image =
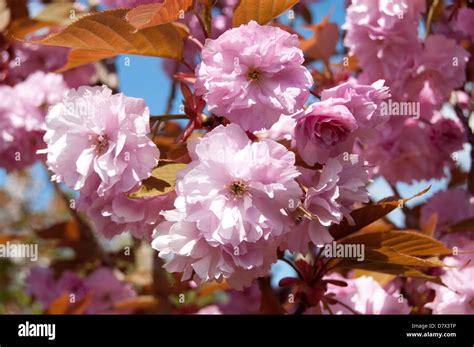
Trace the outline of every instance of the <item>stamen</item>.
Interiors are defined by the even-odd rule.
[[[248,184],[245,182],[241,180],[237,180],[232,183],[226,186],[236,197],[241,197],[247,193]]]

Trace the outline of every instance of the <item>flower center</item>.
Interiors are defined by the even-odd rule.
[[[469,301],[469,305],[474,309],[474,298],[473,298]]]
[[[254,68],[249,68],[248,72],[247,76],[248,75],[249,80],[253,81],[257,81],[260,78],[261,72]]]
[[[99,135],[92,135],[92,144],[95,148],[96,152],[98,156],[102,155],[108,148],[109,142],[107,135],[103,135],[101,134]]]
[[[241,180],[237,180],[226,186],[232,193],[233,195],[237,197],[241,197],[246,194],[248,186],[249,185],[245,182]]]

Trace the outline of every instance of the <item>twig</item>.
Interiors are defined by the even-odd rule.
[[[204,48],[204,45],[195,37],[191,35],[190,35],[186,38],[189,40],[193,43],[201,50]]]
[[[314,96],[319,99],[321,99],[321,96],[311,89],[309,89],[310,93]]]
[[[177,120],[188,119],[188,116],[184,114],[166,114],[164,115],[151,116],[150,118],[153,120],[156,121],[164,122],[172,120]]]
[[[352,313],[356,315],[360,315],[360,313],[352,308],[346,304],[332,297],[331,296],[331,300],[335,301],[338,304],[342,306],[352,312]]]
[[[176,63],[173,73],[173,81],[172,83],[171,90],[170,94],[168,98],[166,110],[166,114],[168,114],[171,112],[173,105],[174,100],[176,96],[177,82],[177,81],[174,77],[178,72],[179,70],[179,63]]]
[[[425,34],[427,36],[430,34],[431,30],[431,25],[434,14],[435,11],[439,4],[439,0],[434,0],[429,10],[426,21]]]
[[[468,140],[471,144],[474,144],[474,135],[471,128],[469,124],[469,120],[464,114],[461,108],[457,105],[453,105],[453,108],[456,114],[456,115],[463,125],[465,129]]]
[[[461,108],[457,105],[453,105],[453,108],[457,116],[463,125],[466,132],[467,139],[471,146],[471,151],[470,155],[471,159],[471,167],[468,174],[468,188],[470,193],[474,195],[474,135],[472,130],[469,124],[469,119],[464,114]]]
[[[331,308],[330,309],[330,305],[324,300],[322,300],[320,301],[324,304],[323,305],[326,309],[331,315],[335,315],[334,314]]]
[[[82,218],[76,210],[71,207],[69,198],[64,191],[60,188],[58,183],[54,181],[53,186],[55,191],[60,197],[64,203],[67,207],[70,214],[73,218],[78,224],[82,239],[88,241],[96,251],[102,263],[110,267],[113,265],[108,255],[104,251],[101,247],[92,231],[89,226]]]
[[[193,10],[194,15],[196,16],[203,31],[204,35],[206,39],[210,36],[208,31],[207,28],[206,24],[203,19],[196,11],[197,10]]]
[[[159,303],[158,312],[164,314],[169,314],[173,312],[173,307],[170,302],[168,298],[169,281],[163,268],[164,263],[162,259],[158,257],[157,251],[153,251],[153,295],[157,298]]]
[[[180,63],[187,67],[191,72],[195,72],[193,71],[195,70],[193,66],[183,59],[179,61],[181,62]]]
[[[294,269],[300,279],[302,280],[304,279],[303,276],[299,270],[293,262],[287,259],[283,256],[283,257],[279,259],[286,263],[292,268]]]

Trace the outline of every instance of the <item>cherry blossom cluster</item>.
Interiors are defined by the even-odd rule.
[[[149,243],[163,261],[168,272],[182,274],[182,280],[198,285],[204,282],[225,281],[232,287],[233,304],[208,306],[198,313],[237,313],[236,301],[254,313],[258,295],[255,279],[267,276],[272,266],[288,252],[313,260],[317,249],[335,240],[331,229],[343,223],[354,225],[353,210],[372,201],[367,189],[373,178],[380,178],[395,190],[397,184],[447,178],[458,167],[457,155],[473,135],[463,112],[472,112],[472,98],[464,90],[473,59],[463,42],[473,39],[474,9],[463,7],[454,18],[446,13],[423,34],[419,28],[428,9],[424,0],[353,0],[347,7],[344,42],[348,57],[357,61],[358,70],[319,90],[311,61],[305,60],[299,35],[276,25],[263,25],[254,21],[232,28],[232,13],[237,1],[220,2],[218,16],[214,16],[209,37],[191,12],[179,19],[194,35],[184,43],[183,63],[166,61],[163,69],[172,78],[187,75],[182,88],[191,131],[178,139],[187,150],[170,192],[139,197],[135,193],[145,186],[156,168],[171,160],[161,154],[151,127],[150,112],[144,100],[116,93],[106,86],[86,86],[91,76],[90,66],[61,75],[49,73],[64,63],[61,55],[47,67],[35,67],[43,56],[56,53],[22,44],[13,48],[28,64],[11,74],[10,86],[0,86],[0,165],[10,171],[19,170],[42,158],[53,175],[52,180],[78,192],[77,209],[91,220],[97,233],[109,239],[126,232]],[[432,236],[456,250],[444,260],[449,267],[433,271],[447,286],[407,281],[405,289],[417,286],[434,296],[430,302],[422,302],[419,309],[439,313],[474,313],[474,289],[464,284],[474,280],[474,267],[469,250],[474,250],[474,232],[450,233],[452,225],[474,218],[474,199],[464,183],[451,182],[448,188],[431,196],[406,225],[435,223]],[[343,276],[337,273],[321,275],[313,292],[316,304],[305,313],[408,314],[415,304],[404,299],[397,279],[381,285],[372,277],[349,272]],[[51,271],[35,267],[28,279],[31,292],[46,308],[65,292],[76,294],[80,300],[91,294],[96,303],[90,313],[108,312],[112,304],[136,295],[132,289],[119,281],[110,269],[100,268],[84,279],[67,272],[55,280]],[[146,0],[101,1],[109,7],[129,7],[155,2]],[[323,292],[335,298],[330,310],[318,303]],[[188,93],[197,106],[190,110]]]

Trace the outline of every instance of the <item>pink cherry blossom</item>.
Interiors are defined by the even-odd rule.
[[[321,99],[326,100],[331,98],[335,99],[339,103],[347,107],[357,121],[358,126],[357,137],[364,137],[373,133],[373,129],[381,126],[387,119],[387,114],[384,114],[382,104],[390,95],[389,88],[384,85],[384,80],[379,80],[369,85],[358,84],[356,80],[351,80],[330,89],[323,90],[321,93]]]
[[[442,154],[436,144],[436,137],[432,137],[432,131],[426,123],[418,121],[414,119],[404,119],[400,118],[392,118],[385,126],[382,133],[373,141],[370,142],[364,151],[364,155],[370,164],[375,165],[374,174],[381,175],[391,183],[394,184],[399,181],[410,183],[414,181],[419,181],[425,179],[440,178],[445,175],[444,170],[446,167],[450,168],[454,166],[454,162],[450,155],[439,155]]]
[[[423,205],[420,211],[420,225],[425,225],[428,221],[435,213],[437,217],[436,231],[435,236],[443,242],[449,245],[455,245],[458,241],[459,236],[455,233],[451,234],[443,235],[442,231],[448,227],[457,223],[474,217],[474,199],[467,190],[460,188],[456,188],[443,191],[439,191],[431,197],[425,205]],[[470,230],[468,229],[465,231],[471,231],[470,235],[473,235],[474,229]]]
[[[162,221],[163,217],[158,212],[173,208],[174,194],[172,193],[150,198],[133,199],[126,196],[126,194],[108,195],[100,198],[95,192],[91,195],[85,196],[81,196],[78,202],[77,210],[85,212],[92,222],[96,231],[107,238],[112,238],[117,235],[128,232],[136,238],[150,240],[154,229],[158,223]]]
[[[55,279],[52,269],[41,267],[34,267],[31,271],[26,280],[27,292],[34,297],[46,309],[57,299],[64,295],[70,296],[74,294],[74,302],[78,302],[86,298],[86,296],[91,296],[91,303],[86,308],[84,313],[91,314],[115,313],[118,311],[113,308],[114,304],[137,295],[131,286],[132,285],[121,282],[109,268],[102,267],[97,269],[85,278],[80,277],[74,273],[67,271],[63,272],[59,278]],[[127,313],[127,311],[122,311],[118,313]]]
[[[396,292],[392,294],[387,293],[372,277],[366,276],[359,277],[355,279],[347,279],[337,274],[333,274],[328,278],[341,280],[347,283],[348,287],[341,287],[330,284],[328,286],[328,293],[335,293],[337,300],[341,301],[345,306],[339,304],[329,306],[334,314],[353,314],[356,312],[360,314],[407,314],[411,311],[405,299]]]
[[[15,43],[12,47],[14,58],[9,64],[8,79],[14,83],[18,83],[24,80],[30,75],[37,71],[52,72],[61,68],[66,64],[69,50],[62,47],[38,45],[22,43]],[[63,79],[69,88],[77,88],[80,86],[89,84],[95,72],[94,66],[90,64],[86,64],[66,71],[62,73]]]
[[[327,161],[329,157],[336,156],[344,151],[349,152],[351,151],[355,138],[354,132],[358,127],[357,121],[347,107],[340,104],[332,98],[312,104],[305,112],[300,115],[296,116],[297,120],[295,131],[295,139],[299,154],[307,164],[312,165],[316,163],[323,163]]]
[[[210,305],[200,309],[196,314],[201,315],[221,315],[222,313],[218,305]]]
[[[8,171],[18,170],[33,164],[37,158],[36,151],[41,145],[42,127],[41,112],[36,108],[23,102],[17,95],[14,89],[8,86],[0,86],[0,125],[1,129],[0,144],[0,167],[4,168]]]
[[[49,105],[59,101],[66,92],[67,89],[60,75],[40,72],[36,72],[28,77],[24,82],[18,84],[13,87],[7,86],[0,86],[0,125],[1,129],[0,138],[0,166],[9,171],[19,170],[31,165],[38,159],[37,151],[42,145],[42,138],[45,129],[44,120],[44,115]]]
[[[132,298],[136,296],[136,292],[132,288],[131,284],[120,281],[109,268],[102,267],[97,269],[87,277],[84,280],[84,284],[92,296],[92,301],[86,312],[88,314],[108,314],[117,313],[117,311],[113,306],[118,303],[126,299]],[[118,313],[129,313],[126,311],[120,311]]]
[[[331,242],[333,239],[328,230],[331,225],[338,224],[345,217],[351,220],[350,213],[355,203],[368,202],[368,194],[365,186],[368,181],[368,173],[362,160],[352,161],[341,157],[329,159],[321,170],[313,170],[298,168],[302,173],[300,180],[303,185],[308,188],[303,204],[304,209],[311,213],[314,217],[303,216],[293,231],[286,236],[287,245],[290,250],[300,252],[304,254],[308,252],[308,244],[319,245]]]
[[[302,108],[309,95],[309,88],[313,85],[313,80],[309,72],[302,64],[304,60],[297,36],[272,26],[261,26],[253,21],[246,25],[227,31],[215,40],[207,40],[202,53],[202,62],[196,69],[197,80],[195,86],[199,95],[203,95],[208,104],[209,111],[240,125],[244,130],[257,131],[263,128],[268,129],[283,115],[292,115]]]
[[[430,35],[426,39],[422,50],[413,56],[398,75],[396,80],[391,85],[391,89],[395,97],[399,100],[417,100],[421,102],[422,110],[422,117],[430,119],[432,111],[437,109],[449,98],[451,91],[455,88],[462,86],[465,80],[465,72],[466,64],[469,58],[469,53],[453,40],[441,35]]]
[[[48,306],[53,300],[60,295],[56,289],[56,285],[53,272],[51,269],[37,266],[32,268],[28,276],[25,281],[26,288],[26,292],[30,295],[35,297],[37,301],[41,303],[44,306]]]
[[[62,100],[68,90],[67,86],[62,76],[58,74],[50,73],[45,73],[41,71],[38,71],[31,74],[25,81],[20,83],[15,86],[15,90],[18,96],[31,105],[39,108],[45,116],[49,104],[50,106],[54,105]]]
[[[447,287],[435,284],[429,283],[428,286],[435,290],[435,298],[433,302],[427,304],[426,307],[431,308],[434,314],[474,314],[474,289],[471,284],[474,280],[474,269],[472,252],[474,249],[474,242],[466,239],[463,249],[466,253],[451,257],[447,257],[442,261],[447,265],[452,267],[444,269],[444,273],[440,276],[442,281]]]
[[[223,314],[258,314],[261,303],[261,292],[256,280],[250,286],[242,291],[232,289],[227,291],[226,293],[228,297],[224,303],[218,305],[220,310]]]
[[[149,111],[143,100],[127,97],[122,94],[113,95],[111,90],[104,86],[102,87],[81,87],[77,90],[71,90],[62,102],[54,106],[50,111],[46,119],[47,132],[44,137],[47,147],[44,151],[48,156],[47,162],[50,170],[55,173],[54,180],[61,182],[76,190],[82,190],[81,193],[88,195],[96,191],[99,196],[103,196],[107,192],[127,192],[149,176],[152,168],[156,166],[159,155],[159,150],[147,136],[149,132]]]
[[[436,113],[433,119],[430,129],[430,138],[434,145],[439,150],[439,156],[444,158],[449,157],[455,152],[461,150],[467,139],[462,124],[456,119],[454,120],[443,117],[440,113]]]
[[[285,210],[291,207],[301,197],[301,191],[295,179],[299,174],[294,165],[295,156],[283,146],[270,140],[251,142],[245,133],[238,125],[232,124],[225,127],[219,126],[202,138],[194,140],[187,146],[193,160],[186,168],[179,172],[176,186],[177,198],[175,202],[176,210],[162,213],[166,220],[157,227],[152,246],[159,251],[161,257],[172,256],[165,268],[171,272],[184,272],[183,280],[190,279],[194,270],[195,275],[193,279],[197,282],[226,278],[231,285],[239,289],[250,284],[253,279],[267,272],[271,264],[276,261],[276,252],[281,236],[288,232],[291,221]]]
[[[466,36],[474,40],[474,28],[472,24],[474,21],[474,9],[466,7],[461,7],[457,14],[456,20],[454,24],[454,29],[460,32]]]
[[[410,55],[422,48],[417,32],[420,15],[425,6],[423,0],[398,0],[394,1],[374,0],[353,0],[351,5],[347,9],[347,18],[343,28],[347,30],[344,43],[349,49],[350,53],[356,56],[359,63],[363,70],[361,80],[370,83],[380,79],[385,79],[390,82],[396,79],[401,66],[409,59]]]
[[[276,141],[279,140],[289,140],[293,139],[294,135],[294,130],[296,126],[296,122],[295,117],[282,115],[278,121],[272,125],[270,129],[266,130],[262,130],[254,133],[258,138],[266,138],[271,139]]]

